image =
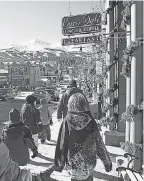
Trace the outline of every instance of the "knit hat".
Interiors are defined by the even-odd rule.
[[[26,102],[29,104],[34,104],[34,103],[37,99],[35,96],[31,95],[30,95],[26,97]]]
[[[74,94],[69,98],[68,105],[68,111],[75,112],[83,112],[88,111],[90,110],[88,102],[84,96],[84,95],[80,93],[76,93]]]
[[[42,98],[41,100],[40,98],[40,104],[43,105],[47,103],[46,99]]]
[[[14,108],[10,110],[9,114],[9,118],[11,122],[12,123],[16,123],[20,122],[20,112],[15,108]]]
[[[68,87],[67,88],[77,87],[76,79],[75,81],[74,79],[70,81]]]

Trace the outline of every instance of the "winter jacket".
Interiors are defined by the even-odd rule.
[[[73,88],[68,89],[62,96],[59,102],[57,110],[57,119],[61,119],[66,117],[68,109],[67,107],[68,101],[71,95],[75,94],[76,93],[80,93],[84,95],[85,96],[82,91],[83,90],[78,89],[80,88],[73,87]]]
[[[31,147],[31,149],[35,149],[35,146],[34,141],[33,141],[31,132],[28,127],[25,126],[23,122],[18,122],[18,123],[6,125],[2,132],[2,139],[3,141],[6,145],[8,147],[10,156],[14,162],[18,163],[21,167],[22,166],[26,165],[29,161],[29,154],[28,145],[26,145],[27,141],[25,143],[25,139],[32,143],[33,147]]]
[[[35,106],[27,103],[26,103],[22,106],[21,113],[21,118],[24,122],[27,127],[31,130],[32,134],[33,135],[39,133],[40,129],[39,131],[39,128],[38,124],[41,123],[40,112]]]
[[[97,125],[95,121],[92,117],[90,113],[82,112],[84,113],[76,113],[72,112],[74,113],[68,113],[66,117],[63,121],[60,128],[56,147],[55,155],[55,159],[54,161],[56,169],[54,170],[61,172],[63,169],[65,165],[72,179],[80,180],[84,180],[88,178],[93,172],[94,167],[96,166],[96,162],[97,158],[96,155],[102,160],[105,166],[106,170],[108,169],[106,168],[112,167],[112,164],[109,156],[105,146],[100,135]]]
[[[49,110],[47,106],[42,106],[42,105],[38,107],[39,112],[40,110],[41,121],[43,125],[50,125],[50,121],[52,120],[52,117]]]
[[[9,151],[6,145],[2,142],[0,142],[0,181],[46,181],[44,180],[49,179],[49,175],[54,171],[54,167],[53,166],[49,168],[45,171],[44,172],[40,172],[40,174],[33,174],[27,169],[21,169],[18,164],[12,161],[9,155]]]

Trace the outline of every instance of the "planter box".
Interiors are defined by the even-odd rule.
[[[120,132],[116,131],[105,131],[104,135],[104,139],[105,145],[114,146],[120,146],[120,142],[125,142],[125,133]]]

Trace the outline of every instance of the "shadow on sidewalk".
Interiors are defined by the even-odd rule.
[[[54,160],[55,159],[49,158],[45,156],[40,153],[39,152],[38,157],[48,161],[53,162]]]
[[[46,142],[42,144],[53,146],[56,146],[56,143],[48,143]]]
[[[93,177],[99,179],[103,179],[109,181],[118,181],[118,178],[114,176],[105,174],[100,172],[94,171],[93,173]]]
[[[48,181],[59,181],[55,179],[54,179],[50,177],[49,176]]]
[[[30,160],[29,164],[38,166],[47,167],[51,166],[53,163],[48,163],[36,162],[32,160]]]

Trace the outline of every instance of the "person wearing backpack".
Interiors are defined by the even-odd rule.
[[[59,102],[57,109],[57,119],[60,120],[63,118],[64,119],[66,117],[68,109],[67,107],[69,98],[70,98],[70,96],[76,93],[80,93],[84,95],[86,97],[82,91],[83,90],[81,90],[78,88],[77,87],[76,79],[75,81],[74,79],[70,81],[68,87],[67,85],[67,89],[66,91],[62,96]]]
[[[20,119],[20,113],[17,109],[13,108],[9,113],[10,123],[7,125],[5,127],[2,132],[2,140],[8,148],[11,159],[15,162],[20,166],[26,166],[30,159],[29,151],[29,147],[32,150],[33,154],[32,158],[36,157],[38,154],[37,148],[34,143],[34,139],[33,141],[31,132],[28,127],[26,127],[22,121]]]
[[[32,134],[32,136],[37,147],[38,147],[38,133],[43,129],[40,116],[40,111],[36,108],[35,103],[36,105],[36,97],[32,95],[30,95],[26,97],[26,103],[22,106],[21,111],[21,118],[24,122],[25,125],[31,130]]]

